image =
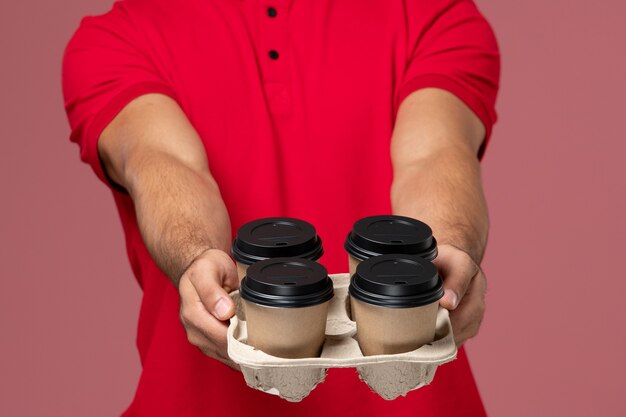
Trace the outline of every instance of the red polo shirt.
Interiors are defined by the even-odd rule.
[[[331,272],[347,272],[347,258],[341,245],[352,223],[360,217],[390,212],[391,161],[389,156],[390,138],[398,105],[409,93],[426,86],[447,89],[466,103],[490,131],[495,119],[494,105],[499,75],[499,55],[492,31],[471,0],[341,0],[292,1],[278,0],[129,0],[117,3],[105,15],[85,18],[66,49],[63,80],[66,107],[72,129],[71,140],[80,145],[81,156],[106,184],[95,146],[102,130],[131,99],[146,93],[163,93],[177,101],[199,133],[204,143],[212,174],[218,182],[235,231],[243,222],[266,216],[295,216],[315,223],[327,252],[321,261]],[[241,374],[205,356],[188,342],[178,317],[179,297],[176,290],[151,259],[139,234],[132,202],[127,194],[111,190],[122,220],[129,259],[143,293],[137,342],[143,369],[136,396],[124,416],[249,416],[263,414],[282,416],[388,415],[393,416],[482,416],[483,407],[463,349],[455,361],[440,368],[432,384],[394,401],[384,401],[361,383],[353,369],[331,370],[325,382],[300,403],[291,403],[247,387]]]

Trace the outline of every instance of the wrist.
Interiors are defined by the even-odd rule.
[[[207,247],[200,250],[187,264],[183,269],[176,283],[178,284],[183,277],[193,272],[197,265],[207,262],[212,264],[220,272],[225,273],[225,270],[233,267],[235,263],[228,253],[220,249],[211,247]]]
[[[478,265],[481,263],[484,254],[484,250],[485,246],[477,241],[471,242],[466,239],[452,239],[444,237],[445,238],[438,238],[438,247],[441,251],[441,248],[447,247],[454,250],[463,252],[467,255]]]

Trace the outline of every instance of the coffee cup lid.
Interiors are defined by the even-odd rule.
[[[432,230],[427,224],[412,218],[394,215],[382,215],[363,218],[354,223],[353,230],[348,234],[344,246],[347,252],[357,259],[361,261],[371,257],[386,254],[399,253],[404,254],[417,255],[432,261],[437,255],[437,243],[432,234]]]
[[[333,285],[325,268],[317,262],[300,258],[275,258],[256,262],[249,267],[240,285],[240,294],[243,299],[258,304],[273,307],[281,307],[286,308],[311,306],[323,303],[331,299],[333,295]]]
[[[443,283],[434,264],[429,261],[415,255],[388,254],[370,258],[360,263],[351,279],[349,290],[350,296],[365,303],[386,307],[397,308],[419,307],[439,300],[444,295]]]
[[[272,217],[249,222],[240,227],[231,249],[231,254],[236,261],[248,265],[268,258],[287,257],[298,257],[314,260],[319,259],[323,254],[322,243],[313,225],[303,220],[285,217]]]

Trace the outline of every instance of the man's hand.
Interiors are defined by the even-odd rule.
[[[198,347],[204,354],[222,362],[238,371],[238,366],[230,360],[227,354],[227,342],[226,337],[228,321],[235,313],[235,306],[228,293],[238,288],[239,282],[235,265],[228,255],[223,251],[211,248],[196,258],[183,274],[179,282],[179,291],[181,299],[180,319],[186,330],[189,342]]]
[[[440,301],[441,306],[449,310],[456,346],[461,346],[465,341],[477,335],[485,310],[486,277],[480,268],[467,253],[451,245],[440,245],[439,250],[439,255],[434,261],[444,281],[445,295]]]

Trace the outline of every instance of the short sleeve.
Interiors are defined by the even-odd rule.
[[[479,153],[480,158],[483,154],[497,117],[495,109],[496,97],[499,85],[500,67],[500,57],[497,43],[493,32],[489,24],[471,0],[421,0],[409,2],[412,7],[407,8],[409,26],[409,44],[410,50],[408,64],[400,85],[397,90],[396,108],[411,93],[420,89],[432,87],[446,90],[458,97],[475,113],[482,122],[486,130],[486,137]]]
[[[100,161],[97,149],[97,142],[102,131],[128,103],[139,96],[150,93],[161,93],[176,99],[174,91],[166,80],[156,68],[146,51],[138,34],[140,30],[132,20],[123,3],[116,3],[111,11],[101,16],[84,18],[66,48],[63,59],[62,80],[65,106],[71,129],[70,140],[79,145],[81,159],[90,165],[100,179],[108,185],[112,185],[107,178]]]

